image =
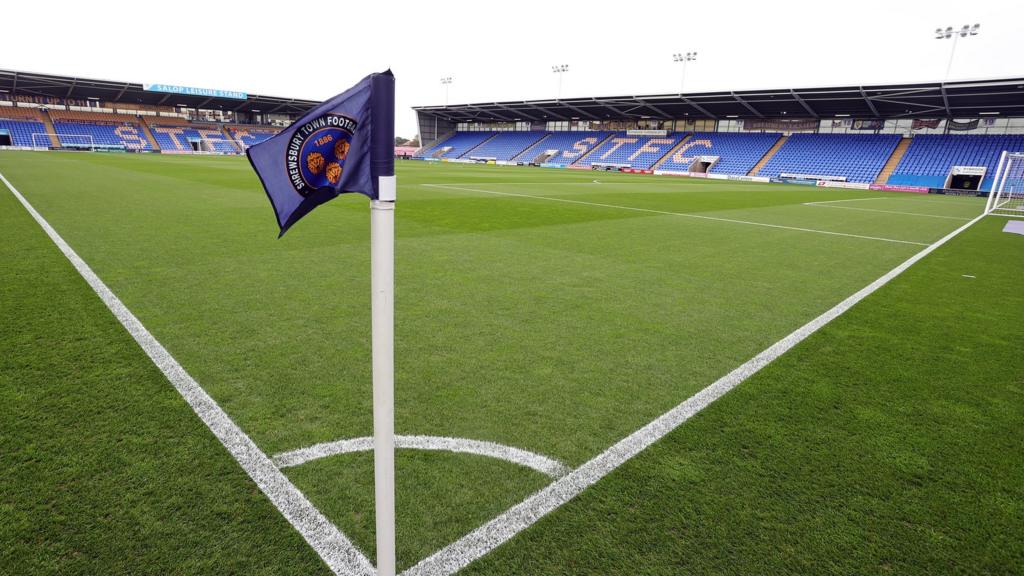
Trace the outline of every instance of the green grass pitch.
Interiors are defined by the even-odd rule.
[[[577,467],[980,213],[983,199],[525,168],[406,162],[398,166],[396,326],[396,433],[496,441]],[[587,491],[467,568],[467,574],[1016,574],[1024,570],[1024,237],[1001,233],[1005,217],[981,220]],[[244,158],[0,152],[0,172],[21,192],[264,452],[273,455],[319,443],[371,435],[368,206],[363,196],[344,196],[316,210],[278,241],[272,209]],[[207,430],[5,187],[0,188],[0,574],[327,574],[328,570]],[[398,566],[406,569],[552,482],[547,475],[503,460],[450,452],[397,451]],[[374,554],[372,454],[339,454],[283,470],[289,479],[372,560]]]

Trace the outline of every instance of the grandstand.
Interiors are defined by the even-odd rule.
[[[241,102],[237,94],[207,95],[152,91],[139,84],[0,70],[0,146],[78,150],[99,150],[128,152],[238,154],[250,146],[271,137],[316,103],[312,101],[247,94]],[[31,85],[31,91],[23,91],[26,85]]]
[[[957,187],[952,172],[965,169],[980,175],[979,190],[989,190],[1001,151],[1024,149],[1024,83],[1017,78],[986,81],[756,91],[486,103],[416,107],[423,146],[414,158],[431,161],[508,163],[579,169],[625,170],[700,177],[821,182],[852,187],[889,186],[922,190]]]
[[[511,163],[565,168],[643,171],[714,178],[749,178],[763,180],[821,179],[855,186],[884,185],[937,189],[952,186],[951,172],[966,168],[982,174],[978,187],[989,190],[1000,151],[1024,149],[1024,108],[1019,79],[980,82],[734,92],[416,107],[423,146],[411,157],[431,161]],[[138,84],[0,71],[0,146],[166,153],[236,154],[272,136],[316,102],[254,95],[207,96],[153,92]],[[31,95],[17,92],[18,81],[34,83]],[[901,93],[898,105],[891,99]]]

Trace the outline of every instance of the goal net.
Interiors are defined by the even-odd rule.
[[[94,140],[92,135],[84,134],[80,135],[70,134],[40,133],[34,133],[31,135],[33,148],[48,148],[52,147],[52,142],[57,141],[61,147],[68,148],[93,149],[95,148]]]
[[[1024,217],[1024,152],[1003,152],[986,206],[986,214]]]

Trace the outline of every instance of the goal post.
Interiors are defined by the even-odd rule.
[[[1000,160],[986,204],[985,214],[1005,216],[1016,216],[1024,218],[1024,152],[1011,152],[1005,151],[1000,155]]]
[[[36,132],[31,134],[33,148],[51,148],[53,140],[57,141],[61,147],[68,148],[94,149],[95,145],[93,136],[88,134],[62,134],[45,132],[41,133]]]

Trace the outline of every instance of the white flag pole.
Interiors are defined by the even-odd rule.
[[[377,576],[395,576],[395,485],[394,452],[394,259],[396,180],[395,176],[380,176],[378,200],[371,200],[371,275],[374,453]]]

